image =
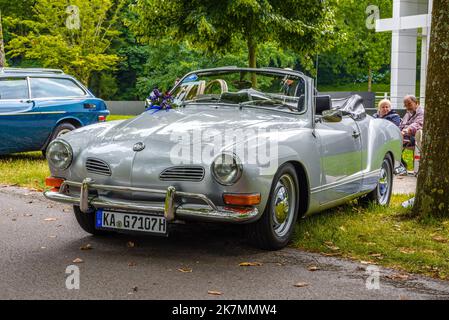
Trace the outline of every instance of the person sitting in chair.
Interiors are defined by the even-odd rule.
[[[401,120],[400,116],[398,115],[396,111],[392,110],[391,103],[388,99],[384,99],[379,102],[378,107],[378,112],[372,116],[375,118],[381,118],[389,121],[393,123],[397,126],[399,127]]]
[[[407,111],[401,122],[399,127],[401,131],[403,138],[403,143],[404,147],[411,147],[415,145],[415,136],[417,131],[422,130],[423,126],[424,118],[424,108],[419,105],[416,96],[409,95],[404,98],[404,105]]]
[[[404,106],[407,111],[401,122],[399,127],[403,138],[403,148],[414,148],[416,143],[416,137],[418,132],[420,133],[419,136],[421,138],[424,119],[424,108],[420,106],[416,97],[411,95],[409,95],[404,98]],[[396,173],[402,175],[407,174],[407,166],[404,160],[405,159],[401,159],[401,165],[396,171]]]

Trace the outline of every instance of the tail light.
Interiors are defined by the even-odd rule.
[[[98,121],[101,122],[105,122],[106,120],[106,116],[102,115],[100,116],[98,116]]]

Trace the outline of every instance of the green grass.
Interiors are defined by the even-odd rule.
[[[47,163],[41,152],[31,152],[29,153],[21,153],[17,154],[0,156],[0,184],[13,185],[21,186],[40,190],[44,189],[45,182],[45,178],[49,176],[50,174]]]
[[[352,203],[305,219],[297,226],[294,237],[293,246],[310,251],[343,257],[399,269],[404,271],[423,274],[443,279],[449,279],[449,219],[420,221],[409,216],[409,212],[399,205],[411,197],[395,195],[392,200],[392,205],[388,208],[371,205],[365,207]]]
[[[407,170],[412,171],[414,167],[413,151],[411,150],[406,149],[403,153],[403,158],[407,165]]]
[[[43,190],[45,187],[45,178],[49,176],[50,173],[46,159],[43,157],[41,152],[31,152],[27,153],[22,153],[0,156],[0,184],[7,185],[12,185],[31,188],[38,190]],[[133,118],[134,116],[113,115],[108,117],[108,121]]]

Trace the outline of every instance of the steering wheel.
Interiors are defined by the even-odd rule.
[[[219,84],[220,86],[221,94],[227,92],[228,92],[228,86],[226,81],[221,79],[215,79],[211,81],[206,85],[206,86],[204,90],[204,94],[208,94],[206,93],[212,88],[214,84]]]

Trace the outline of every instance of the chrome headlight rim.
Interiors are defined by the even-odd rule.
[[[217,182],[221,185],[226,186],[231,186],[237,183],[240,179],[242,175],[243,171],[243,166],[239,158],[235,153],[227,152],[223,152],[215,158],[211,165],[211,172],[214,179]],[[217,160],[224,156],[228,156],[232,157],[236,167],[237,172],[235,177],[234,177],[232,181],[227,182],[222,180],[217,174],[215,170],[215,165]]]
[[[56,139],[51,142],[50,143],[47,148],[47,153],[46,157],[49,164],[54,168],[58,170],[65,170],[70,167],[73,161],[73,150],[69,143],[61,139]],[[58,143],[63,145],[66,149],[68,154],[69,161],[68,161],[62,166],[55,165],[55,164],[50,157],[50,150],[51,146]]]

